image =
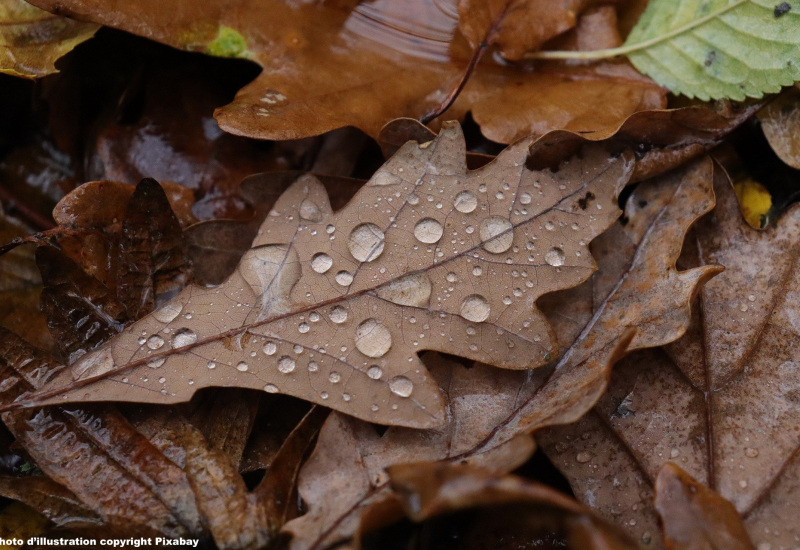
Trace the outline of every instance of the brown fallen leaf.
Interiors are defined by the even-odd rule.
[[[737,511],[731,503],[693,479],[679,467],[669,461],[661,469],[656,480],[655,507],[659,514],[663,525],[665,547],[669,550],[698,550],[709,549],[756,550],[751,542]]]
[[[690,263],[712,261],[725,265],[725,272],[703,288],[692,328],[682,340],[664,348],[633,355],[615,369],[608,392],[591,413],[573,426],[554,429],[539,439],[550,457],[571,482],[577,496],[607,517],[625,525],[630,533],[656,549],[655,535],[657,528],[652,502],[653,487],[662,464],[670,460],[736,506],[755,545],[792,548],[798,536],[796,488],[798,476],[798,382],[798,243],[800,239],[800,208],[792,207],[770,229],[754,230],[743,221],[727,176],[717,170],[715,189],[719,202],[713,214],[700,222],[685,257]]]
[[[58,527],[68,527],[97,525],[101,522],[100,518],[88,508],[73,494],[61,485],[44,476],[15,477],[3,475],[0,478],[0,495],[26,504],[44,516]]]
[[[410,3],[379,1],[341,4],[319,3],[296,5],[280,0],[194,3],[184,0],[165,13],[162,4],[149,0],[125,7],[83,0],[34,0],[38,6],[145,36],[175,47],[217,55],[253,59],[263,67],[263,73],[238,93],[233,103],[217,110],[216,117],[224,131],[262,139],[293,139],[315,135],[346,126],[354,126],[375,137],[386,122],[401,116],[417,118],[441,113],[466,75],[470,81],[458,107],[447,115],[451,120],[472,109],[487,138],[508,144],[529,134],[560,128],[587,132],[617,125],[634,111],[665,107],[665,92],[625,63],[601,63],[596,70],[556,63],[533,71],[486,59],[478,65],[478,55],[460,33],[456,3],[421,0]],[[514,101],[520,116],[511,119],[502,112],[496,121],[494,110],[500,100]],[[563,31],[561,21],[548,21],[546,35]],[[585,108],[602,101],[603,109]]]
[[[557,330],[571,344],[555,367],[526,372],[500,371],[480,364],[469,368],[432,358],[431,371],[449,397],[449,422],[441,428],[422,431],[393,427],[379,436],[371,425],[333,413],[322,430],[315,452],[301,471],[299,490],[309,513],[287,524],[285,530],[293,535],[292,550],[321,549],[352,538],[366,510],[392,499],[383,470],[391,465],[420,461],[464,461],[507,473],[532,450],[525,435],[552,424],[573,422],[590,409],[604,391],[610,369],[625,347],[646,347],[677,339],[689,325],[689,303],[699,284],[720,270],[715,265],[681,272],[674,268],[688,227],[714,204],[711,189],[711,161],[705,158],[684,170],[641,185],[629,199],[627,224],[617,223],[596,246],[600,271],[578,288],[558,294],[547,303]],[[655,197],[648,209],[638,206],[640,199]],[[628,327],[637,327],[635,336]]]
[[[0,72],[33,79],[58,71],[53,63],[80,43],[92,37],[100,25],[76,21],[50,14],[21,0],[1,0],[0,5]]]
[[[800,117],[800,85],[797,84],[793,87],[788,89],[766,105],[758,115],[764,134],[775,152],[787,165],[800,170]]]
[[[591,148],[561,165],[557,171],[531,171],[525,166],[529,141],[522,141],[504,151],[492,164],[472,173],[465,170],[463,137],[459,125],[450,123],[435,141],[426,145],[408,144],[374,175],[345,209],[333,214],[323,187],[313,178],[301,178],[278,201],[236,270],[223,285],[213,288],[190,287],[156,312],[136,322],[104,346],[84,356],[29,404],[41,404],[58,395],[57,401],[115,400],[166,403],[185,401],[201,386],[239,386],[292,395],[379,423],[426,427],[444,422],[443,398],[416,355],[420,349],[433,349],[491,363],[503,368],[526,369],[548,363],[556,352],[548,325],[533,304],[537,296],[584,281],[594,268],[586,244],[619,216],[615,197],[626,181],[632,166],[625,155],[610,158],[601,148]]]
[[[41,470],[52,480],[66,487],[87,507],[107,524],[123,526],[137,525],[140,529],[173,536],[202,533],[201,521],[188,480],[180,468],[164,456],[111,407],[95,407],[89,409],[53,408],[2,413],[3,421]],[[39,387],[62,368],[53,360],[4,329],[0,333],[0,354],[4,383],[1,401],[8,404],[22,393]]]
[[[479,468],[438,463],[416,463],[393,466],[388,469],[391,486],[401,501],[405,515],[417,523],[472,509],[479,513],[463,535],[471,548],[538,548],[536,541],[549,538],[564,540],[566,548],[585,550],[635,550],[638,545],[618,528],[595,515],[589,509],[549,487],[514,476],[501,477]],[[498,531],[505,534],[499,541],[496,537]]]

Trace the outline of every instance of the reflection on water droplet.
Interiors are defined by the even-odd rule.
[[[352,283],[353,279],[353,275],[346,271],[341,271],[336,274],[335,279],[338,284],[342,286],[348,286]]]
[[[160,377],[158,380],[159,383],[164,384],[166,382],[166,378],[164,377]]]
[[[380,379],[383,374],[381,367],[377,365],[373,365],[368,368],[367,373],[368,377],[374,380]]]
[[[320,316],[319,313],[315,312],[311,312],[309,315],[309,320],[314,323],[318,322],[320,320]]]
[[[163,356],[159,358],[155,358],[147,362],[146,365],[151,368],[159,368],[164,365],[164,364],[166,360]]]
[[[216,363],[213,361],[209,361],[207,364],[208,369],[212,369],[216,368]]]
[[[301,323],[298,327],[298,331],[301,333],[308,333],[310,329],[310,326],[306,323]]]
[[[385,236],[383,231],[377,225],[370,223],[364,223],[355,227],[350,234],[348,241],[348,247],[351,254],[356,260],[363,262],[370,262],[378,258],[384,250],[384,242]],[[339,283],[346,286],[351,283]]]
[[[337,324],[343,323],[347,320],[348,316],[347,310],[343,307],[339,306],[336,306],[331,309],[330,316],[331,321]]]
[[[672,448],[670,452],[670,456],[671,458],[675,458],[679,456],[680,454],[680,453],[679,449],[675,448]]]
[[[329,224],[329,225],[326,226],[326,233],[331,234],[333,234],[334,233],[336,229],[334,225]]]
[[[440,222],[431,218],[423,218],[414,226],[414,235],[421,243],[432,244],[438,242],[441,238],[443,234],[443,228]]]
[[[562,249],[554,247],[547,252],[545,256],[545,260],[549,265],[557,267],[563,265],[565,260],[565,255]]]
[[[391,392],[401,397],[409,397],[412,393],[414,388],[412,381],[404,376],[396,376],[389,381],[389,387]]]
[[[269,383],[264,386],[264,391],[268,393],[278,393],[279,390],[277,386],[273,384]]]
[[[152,335],[147,339],[146,344],[147,342],[147,347],[153,350],[159,349],[163,346],[165,342],[163,338],[158,335]]]
[[[532,199],[531,195],[527,193],[522,193],[520,196],[520,203],[524,205],[530,204]]]
[[[746,448],[745,451],[745,455],[749,458],[756,458],[759,454],[759,450],[754,448]]]
[[[311,372],[317,372],[319,368],[317,363],[314,361],[310,361],[308,364],[308,371]]]
[[[269,341],[264,344],[263,348],[263,352],[267,355],[272,355],[276,353],[277,350],[277,346],[273,341]]]
[[[576,455],[576,461],[580,463],[586,463],[592,460],[592,456],[590,453],[586,452],[581,452]]]
[[[482,269],[480,266],[475,266],[472,271],[472,272],[474,276],[478,276],[482,275],[483,270]]]
[[[548,221],[545,223],[545,229],[547,229],[549,231],[553,231],[555,228],[554,222]]]
[[[238,371],[243,372],[247,371],[248,370],[248,366],[246,362],[242,361],[238,363],[236,367]]]
[[[294,370],[296,365],[295,360],[288,356],[284,356],[279,359],[278,364],[278,371],[284,374],[290,373]]]
[[[329,381],[332,383],[336,384],[336,383],[340,382],[341,378],[340,374],[334,371],[330,373],[329,377]]]
[[[318,253],[312,257],[311,266],[314,271],[318,273],[322,274],[328,271],[332,266],[333,262],[332,258],[328,255],[324,253]]]
[[[447,272],[446,279],[447,281],[452,283],[457,281],[457,275],[453,272],[449,272],[448,274]]]
[[[160,322],[164,323],[168,323],[174,320],[180,313],[183,307],[183,305],[179,303],[171,303],[166,304],[161,308],[153,312],[153,317]]]
[[[196,342],[198,338],[196,333],[190,329],[186,328],[181,328],[172,336],[171,341],[173,348],[179,348],[190,345]]]
[[[418,272],[392,281],[377,289],[376,294],[383,299],[399,305],[422,307],[428,306],[432,290],[432,286],[427,272]]]
[[[454,206],[456,210],[462,213],[472,213],[477,207],[477,198],[471,191],[462,191],[456,195],[454,202]]]
[[[351,399],[351,395],[347,393],[343,393],[342,396],[343,400],[347,402],[349,402]]]
[[[324,391],[320,393],[320,396],[323,400],[328,399],[329,395],[327,392]]]
[[[389,330],[381,323],[374,318],[370,318],[361,323],[356,329],[355,338],[355,346],[360,352],[369,357],[376,358],[381,357],[388,352],[392,344],[392,339]]]
[[[483,248],[489,252],[497,254],[507,251],[512,245],[514,236],[511,222],[507,219],[496,216],[492,216],[482,221],[479,230],[480,237],[483,242]]]
[[[146,341],[146,338],[142,337],[139,337],[137,340],[138,344],[140,345],[144,345]]]
[[[312,222],[318,222],[322,221],[322,213],[318,205],[308,199],[304,199],[300,204],[299,213],[300,218]]]
[[[461,304],[460,315],[465,319],[474,322],[483,322],[489,317],[490,311],[490,306],[487,300],[482,295],[474,294],[466,297]]]

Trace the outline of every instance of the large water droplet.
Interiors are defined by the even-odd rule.
[[[563,265],[565,260],[565,254],[561,248],[554,247],[547,252],[545,256],[545,260],[549,265],[557,267]]]
[[[328,255],[324,253],[318,253],[312,257],[311,264],[312,269],[316,272],[322,274],[328,271],[332,267],[333,263],[332,258]]]
[[[522,193],[520,196],[520,203],[524,205],[530,204],[532,199],[531,195],[528,193]]]
[[[304,334],[309,332],[310,328],[310,327],[307,323],[303,322],[298,326],[298,330],[299,332]]]
[[[454,202],[454,206],[457,211],[464,213],[471,213],[477,208],[477,198],[471,191],[462,191],[456,195]]]
[[[355,340],[355,346],[360,352],[369,357],[376,358],[381,357],[388,352],[392,344],[392,339],[389,330],[381,323],[374,318],[370,318],[361,323],[356,329]]]
[[[268,393],[278,393],[279,390],[277,386],[273,384],[269,383],[264,386],[264,391]]]
[[[461,304],[460,315],[465,319],[474,322],[483,322],[489,317],[490,311],[490,306],[487,300],[482,295],[474,294],[466,297]]]
[[[340,382],[341,378],[340,374],[336,372],[331,372],[329,375],[329,381],[332,383],[336,384],[336,383]]]
[[[279,359],[277,368],[280,373],[286,374],[290,373],[295,370],[296,363],[294,359],[288,356],[284,356]]]
[[[414,236],[421,242],[427,244],[432,244],[438,242],[441,238],[443,234],[443,226],[437,220],[430,218],[424,218],[416,224],[414,231]]]
[[[343,323],[347,320],[348,316],[347,310],[341,306],[335,306],[330,313],[330,317],[331,321],[337,324]]]
[[[181,328],[172,336],[171,341],[173,348],[179,348],[190,345],[196,342],[198,338],[195,332],[188,328]]]
[[[384,250],[384,242],[385,236],[383,231],[377,225],[370,223],[363,223],[353,229],[348,240],[348,247],[350,252],[355,259],[362,262],[370,262],[378,258]]]
[[[374,380],[380,379],[383,374],[381,367],[377,365],[373,365],[368,368],[367,373],[368,377]]]
[[[317,223],[322,221],[322,213],[318,205],[309,199],[305,199],[300,203],[299,213],[300,217],[305,220]]]
[[[389,387],[392,392],[393,393],[401,397],[409,397],[413,391],[413,382],[404,376],[396,376],[389,381]]]
[[[338,284],[342,286],[349,286],[353,281],[353,276],[350,272],[346,271],[341,271],[336,274],[335,279]]]
[[[432,290],[432,285],[426,272],[419,272],[392,281],[381,287],[376,290],[376,294],[381,298],[399,305],[422,307],[428,306]]]
[[[248,366],[246,362],[242,361],[238,363],[236,367],[238,371],[243,372],[247,371],[248,370]]]
[[[163,338],[159,335],[151,335],[146,341],[147,347],[152,350],[156,350],[161,348],[165,342]]]
[[[507,219],[497,216],[493,216],[482,221],[479,230],[480,237],[483,242],[483,248],[489,252],[497,254],[507,251],[512,245],[514,236],[511,222]]]
[[[182,310],[183,304],[171,302],[166,304],[159,309],[153,312],[153,317],[160,322],[164,323],[168,323],[174,320],[180,313]]]
[[[269,341],[265,343],[263,347],[263,351],[266,355],[270,355],[270,356],[275,354],[277,350],[277,346],[273,341]]]

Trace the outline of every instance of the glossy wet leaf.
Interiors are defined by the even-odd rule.
[[[600,271],[580,287],[542,300],[562,340],[571,344],[554,367],[530,372],[499,371],[480,364],[469,368],[431,358],[425,358],[450,402],[450,422],[441,428],[423,431],[393,427],[379,436],[369,424],[334,413],[323,428],[314,454],[301,471],[299,490],[310,511],[285,527],[294,536],[292,550],[319,549],[352,537],[368,508],[393,500],[382,470],[391,465],[424,460],[476,464],[503,473],[510,471],[531,451],[526,435],[552,424],[573,422],[591,408],[604,391],[611,366],[628,346],[638,348],[657,345],[679,338],[689,323],[689,303],[699,284],[719,270],[712,266],[680,272],[674,267],[688,227],[712,206],[710,159],[706,159],[688,171],[676,173],[645,185],[636,191],[658,197],[648,211],[629,207],[627,224],[617,224],[597,246]],[[638,205],[636,194],[628,205]]]
[[[1,0],[0,5],[0,72],[28,78],[41,77],[57,71],[54,63],[80,43],[92,37],[100,25],[73,20],[48,13],[21,0]]]
[[[764,133],[772,148],[785,163],[793,168],[800,169],[800,87],[796,85],[783,93],[765,106],[758,116]]]
[[[536,543],[543,538],[565,539],[566,548],[586,550],[634,550],[639,546],[622,531],[595,515],[591,511],[552,488],[513,476],[501,477],[479,468],[438,463],[416,463],[390,467],[388,471],[391,485],[400,498],[405,514],[417,523],[472,509],[480,512],[464,536],[474,541],[485,537],[485,544],[495,548],[537,548]],[[499,540],[493,537],[498,531],[507,533]]]
[[[527,369],[547,363],[557,352],[548,324],[533,304],[544,293],[578,284],[590,275],[594,266],[586,245],[619,215],[614,198],[630,176],[631,164],[625,155],[614,157],[595,147],[561,164],[558,171],[527,169],[529,140],[512,145],[490,165],[471,173],[464,167],[464,144],[459,125],[450,124],[434,142],[421,146],[410,142],[382,167],[343,211],[332,213],[324,188],[313,177],[300,178],[278,201],[236,270],[219,288],[188,287],[159,310],[132,325],[106,345],[81,358],[45,391],[60,401],[115,400],[167,403],[185,401],[201,386],[238,386],[297,396],[375,422],[421,427],[435,426],[445,421],[442,395],[416,356],[420,349],[434,349],[513,369]]]
[[[661,518],[664,534],[664,541],[666,549],[685,550],[698,550],[706,548],[724,548],[734,550],[755,550],[736,509],[731,503],[698,482],[673,463],[667,463],[661,468],[656,481],[655,507]]]
[[[797,513],[797,502],[792,495],[797,485],[798,411],[795,398],[798,385],[798,234],[800,209],[792,207],[771,227],[762,231],[750,228],[740,217],[738,204],[725,174],[718,172],[715,188],[719,203],[712,215],[700,221],[684,259],[688,263],[715,261],[727,269],[703,288],[692,328],[682,340],[664,348],[633,355],[615,369],[608,392],[591,413],[573,426],[553,430],[542,443],[552,460],[568,476],[577,496],[609,518],[622,523],[637,538],[654,540],[658,528],[652,504],[652,492],[659,470],[666,461],[674,462],[700,483],[708,486],[736,507],[755,546],[790,547],[800,533],[792,519]],[[575,460],[586,455],[590,460]]]
[[[716,0],[700,3],[692,1],[652,0],[627,38],[626,47],[635,48],[628,56],[634,66],[673,92],[704,100],[724,98],[742,100],[746,97],[760,98],[766,93],[774,93],[800,79],[800,35],[796,32],[800,21],[800,5],[797,1],[777,2],[770,0]]]
[[[421,118],[439,108],[458,85],[475,52],[460,33],[457,2],[425,0],[402,3],[387,1],[340,4],[320,3],[296,5],[279,0],[226,2],[223,10],[217,2],[176,4],[167,12],[154,0],[109,9],[110,2],[36,0],[36,4],[46,9],[60,8],[64,13],[148,37],[182,49],[255,60],[264,68],[262,74],[240,91],[233,103],[216,111],[220,127],[232,133],[263,139],[292,139],[314,135],[345,126],[354,126],[375,137],[386,122],[402,116]],[[592,131],[616,125],[637,110],[665,107],[664,91],[624,63],[603,63],[596,69],[563,65],[530,71],[492,62],[487,55],[471,77],[459,104],[445,116],[452,119],[471,110],[488,138],[508,144],[527,135],[564,127],[577,131]],[[501,101],[515,103],[519,117],[510,117]],[[550,35],[564,30],[556,20],[543,31]],[[604,109],[589,109],[587,105],[603,102]]]

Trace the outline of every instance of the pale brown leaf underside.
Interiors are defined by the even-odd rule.
[[[545,364],[558,353],[549,326],[533,303],[542,294],[581,283],[595,270],[587,245],[619,216],[615,197],[633,170],[627,155],[613,157],[595,146],[561,164],[557,171],[527,169],[529,139],[509,147],[490,164],[474,172],[466,171],[464,143],[459,124],[451,123],[434,142],[419,145],[411,141],[375,174],[349,205],[333,214],[323,187],[314,178],[301,178],[277,202],[248,251],[227,281],[216,288],[189,287],[161,309],[135,323],[103,347],[83,357],[27,406],[52,402],[108,400],[170,403],[188,400],[195,390],[207,386],[240,386],[297,396],[374,422],[423,428],[445,421],[442,394],[416,355],[422,349],[433,349],[512,369],[527,369]]]
[[[658,530],[651,494],[658,471],[666,461],[673,461],[700,482],[706,484],[736,505],[755,544],[793,548],[799,535],[797,499],[792,496],[800,484],[800,439],[797,397],[800,392],[800,302],[800,274],[798,254],[800,239],[800,208],[791,208],[773,227],[761,232],[745,225],[726,175],[719,173],[715,188],[720,203],[712,216],[700,221],[693,248],[697,261],[716,261],[726,266],[726,271],[702,290],[699,311],[691,329],[682,340],[666,348],[631,356],[615,370],[609,389],[592,413],[573,426],[558,430],[544,446],[559,468],[569,477],[578,496],[608,516],[627,525],[631,533],[649,541]],[[615,485],[610,485],[600,471],[615,471]],[[575,457],[591,457],[583,463]]]

